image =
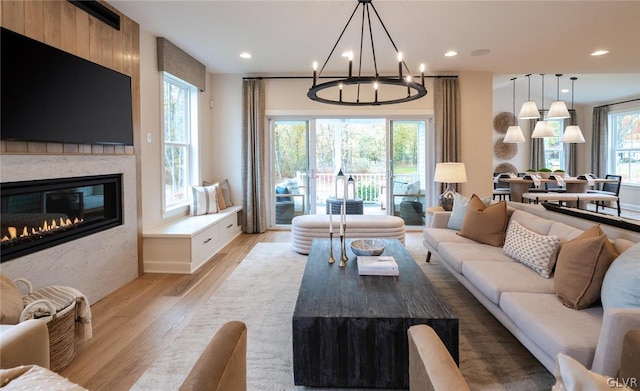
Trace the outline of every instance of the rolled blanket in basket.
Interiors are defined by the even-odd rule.
[[[76,289],[71,287],[61,286],[53,286],[42,288],[23,297],[23,303],[25,307],[32,302],[42,299],[50,301],[55,308],[57,313],[68,307],[75,301],[76,303],[75,330],[76,338],[82,341],[88,340],[92,338],[92,330],[91,321],[92,319],[90,306],[87,297]],[[54,315],[46,304],[39,304],[32,307],[25,315],[25,319],[37,318]]]

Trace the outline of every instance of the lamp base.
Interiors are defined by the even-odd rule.
[[[455,192],[450,186],[450,184],[447,184],[447,186],[445,190],[439,197],[440,206],[446,211],[451,211],[453,207],[454,198]]]

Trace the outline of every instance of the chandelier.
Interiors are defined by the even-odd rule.
[[[317,70],[317,61],[313,65],[313,84],[307,94],[310,99],[322,103],[349,106],[375,106],[402,103],[420,99],[426,95],[427,91],[424,85],[424,63],[420,67],[420,83],[414,81],[400,51],[399,51],[371,0],[358,0],[358,4],[354,10],[319,72]],[[342,56],[348,59],[348,72],[346,77],[327,77],[333,80],[318,84],[318,80],[335,51],[360,6],[362,6],[362,11],[360,31],[360,51],[358,55],[357,74],[354,76],[353,65],[354,55],[352,51],[343,52]],[[375,47],[373,39],[372,14],[377,18],[391,44],[395,50],[398,63],[398,74],[393,76],[385,76],[379,75]],[[373,75],[363,75],[363,48],[365,36],[365,27],[368,32],[371,48],[373,71]],[[408,74],[403,76],[405,68]],[[388,87],[383,90],[383,85]],[[363,93],[368,89],[369,93]]]

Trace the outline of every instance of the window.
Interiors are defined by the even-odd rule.
[[[190,203],[189,187],[197,182],[198,175],[197,164],[197,129],[195,125],[197,116],[197,92],[195,87],[167,73],[164,73],[163,90],[164,129],[163,146],[164,167],[163,176],[164,210],[172,209]]]
[[[615,174],[622,176],[622,183],[636,184],[640,186],[640,109],[622,112],[610,113],[608,117],[609,123],[610,144],[611,146],[610,167],[614,168]]]
[[[561,141],[562,133],[561,129],[565,128],[563,119],[557,119],[555,120],[545,120],[553,129],[554,133],[554,137],[543,138],[543,145],[546,168],[553,170],[560,169],[564,169],[564,151],[563,144]],[[544,167],[536,167],[539,169]]]

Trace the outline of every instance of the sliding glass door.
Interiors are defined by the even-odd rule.
[[[426,210],[426,120],[391,120],[390,125],[391,140],[390,157],[390,176],[388,204],[390,208],[390,213],[404,219],[406,225],[424,225],[424,214]]]
[[[275,185],[272,195],[275,224],[280,225],[288,225],[295,216],[307,214],[309,210],[309,153],[309,121],[279,121],[272,122],[273,157],[272,180]]]
[[[384,118],[317,118],[300,120],[271,119],[272,154],[273,214],[275,225],[288,225],[295,216],[306,214],[327,214],[333,199],[342,197],[342,189],[336,188],[336,176],[339,171],[355,181],[350,213],[395,215],[404,219],[406,225],[424,225],[424,214],[426,210],[427,176],[427,120],[392,120]]]

